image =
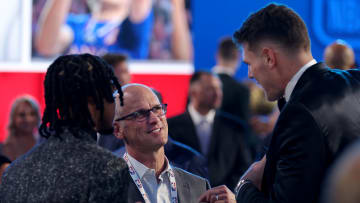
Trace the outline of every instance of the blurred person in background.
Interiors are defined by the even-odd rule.
[[[279,110],[276,106],[276,102],[271,102],[267,100],[265,94],[264,90],[253,81],[250,80],[245,82],[248,87],[250,91],[250,116],[249,123],[251,127],[253,134],[258,138],[256,143],[256,160],[261,159],[265,154],[270,144],[271,139],[273,130],[279,114]]]
[[[191,3],[185,0],[154,0],[154,26],[150,49],[150,59],[165,59],[169,60],[171,59],[187,61],[192,61],[193,57],[193,46],[190,28],[189,29],[190,18],[189,20],[190,13],[186,5]]]
[[[360,203],[360,142],[357,142],[349,147],[334,165],[330,172],[324,185],[322,200],[323,203]]]
[[[38,102],[32,97],[28,95],[26,95],[17,98],[12,105],[10,113],[10,116],[8,128],[8,135],[4,143],[0,145],[0,149],[1,153],[7,157],[12,161],[29,151],[37,142],[37,132],[40,122],[40,111]]]
[[[241,53],[233,42],[231,37],[226,37],[221,39],[220,43],[219,43],[216,55],[216,65],[211,70],[218,75],[222,83],[223,96],[222,103],[220,109],[222,111],[229,113],[246,122],[248,122],[249,116],[249,90],[247,86],[237,81],[234,76],[239,65],[241,58]]]
[[[218,110],[221,104],[222,96],[221,82],[217,76],[211,73],[199,71],[193,74],[190,80],[189,96],[190,100],[188,107],[184,113],[168,119],[169,130],[169,134],[173,139],[189,146],[202,153],[206,157],[210,183],[213,186],[225,184],[230,188],[233,189],[241,175],[253,160],[254,155],[252,154],[249,130],[242,120],[234,118],[232,115]]]
[[[60,1],[52,0],[48,0],[42,12],[38,26],[35,35],[35,48],[40,55],[48,57],[66,53],[90,53],[98,55],[102,55],[108,52],[124,53],[135,59],[143,59],[148,57],[150,38],[153,25],[152,8],[152,0],[88,0],[91,13],[79,15],[69,13],[71,5],[73,0],[64,0]]]
[[[342,40],[336,40],[336,41],[327,46],[324,52],[324,59],[326,64],[331,68],[335,68],[345,70],[347,70],[351,68],[354,68],[355,62],[355,55],[353,50],[351,46],[344,41]]]
[[[246,84],[249,88],[250,92],[250,124],[254,132],[260,139],[264,139],[271,133],[273,129],[279,113],[278,109],[276,107],[276,102],[271,102],[267,100],[264,92],[262,88],[255,83],[251,81],[247,81]]]
[[[102,57],[105,61],[113,67],[114,73],[118,80],[118,81],[122,86],[126,84],[130,83],[131,79],[131,75],[129,70],[128,59],[126,55],[114,53],[109,53],[111,54],[106,54],[103,56]]]

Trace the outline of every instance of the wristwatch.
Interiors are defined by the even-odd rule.
[[[247,184],[251,184],[252,182],[250,180],[246,179],[241,179],[238,183],[234,190],[235,194],[235,197],[237,197],[240,190],[243,186]]]

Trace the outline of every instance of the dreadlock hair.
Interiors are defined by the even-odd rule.
[[[78,129],[82,129],[88,132],[93,132],[95,124],[88,108],[88,99],[92,98],[96,106],[100,111],[102,120],[104,109],[104,99],[110,103],[114,102],[113,91],[116,87],[120,95],[120,104],[123,105],[123,93],[110,65],[100,58],[100,57],[88,54],[81,54],[79,55],[67,55],[58,57],[49,67],[46,74],[44,83],[45,93],[45,102],[46,106],[44,112],[41,125],[39,129],[40,135],[47,138],[53,135],[56,136],[63,131],[62,127],[67,126],[70,131],[76,136],[78,135]]]

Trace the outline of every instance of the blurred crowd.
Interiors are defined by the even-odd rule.
[[[147,59],[178,60],[191,61],[193,56],[193,51],[190,25],[191,27],[190,2],[186,0],[158,0],[154,1],[148,0],[103,0],[99,1],[89,0],[68,0],[64,1],[42,0],[33,0],[33,25],[32,29],[33,35],[33,56],[38,57],[55,57],[62,54],[71,53],[90,53],[98,55],[103,55],[106,53],[118,53],[127,55],[130,59]]]

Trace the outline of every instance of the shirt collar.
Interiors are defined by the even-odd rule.
[[[229,76],[233,76],[235,73],[236,69],[228,67],[225,67],[217,65],[212,68],[212,72],[216,73],[217,74],[223,73],[229,75]]]
[[[188,110],[191,117],[194,122],[195,125],[198,125],[201,121],[205,119],[208,123],[213,123],[214,118],[215,116],[215,112],[217,112],[213,109],[209,111],[206,115],[202,115],[196,111],[196,110],[191,103],[190,103],[188,107]]]
[[[153,170],[155,174],[155,170],[150,168],[149,168],[140,162],[138,161],[134,158],[128,153],[129,160],[133,166],[135,170],[138,174],[140,178],[141,179],[142,179],[146,172],[151,171]],[[166,168],[161,174],[168,172],[171,167],[170,168],[170,164],[166,156],[165,155],[165,160]]]
[[[291,95],[295,87],[295,86],[302,75],[305,71],[313,65],[317,63],[315,59],[313,59],[307,63],[301,68],[298,71],[292,78],[288,84],[287,85],[285,89],[285,94],[284,96],[286,101],[289,101]]]

